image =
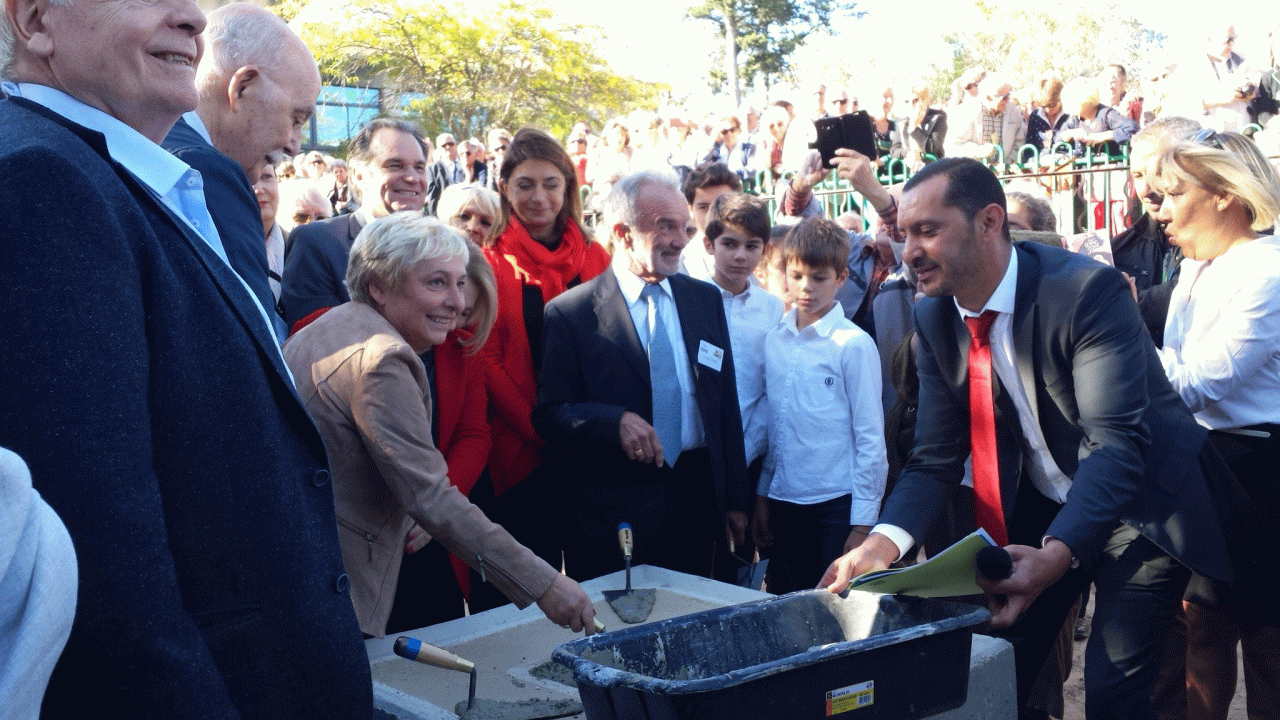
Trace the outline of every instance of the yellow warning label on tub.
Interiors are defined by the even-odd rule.
[[[874,681],[867,682],[830,691],[826,693],[826,716],[831,716],[872,705],[874,701]]]

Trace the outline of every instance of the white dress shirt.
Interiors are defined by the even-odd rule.
[[[998,313],[989,333],[992,367],[1016,409],[1024,443],[1027,452],[1025,465],[1033,485],[1046,497],[1060,504],[1064,503],[1072,481],[1058,467],[1049,450],[1042,431],[1032,410],[1018,371],[1011,326],[1016,303],[1018,257],[1015,249],[1001,281],[980,312],[972,312],[955,303],[961,317],[975,317],[988,309]],[[903,556],[915,542],[915,538],[898,526],[881,524],[872,529],[894,540]]]
[[[1160,358],[1172,385],[1203,426],[1213,429],[1226,429],[1280,421],[1280,237],[1266,236],[1238,245],[1212,261],[1182,260],[1180,279],[1171,298]]]
[[[764,352],[766,335],[778,325],[784,310],[782,301],[759,286],[752,276],[746,290],[737,296],[719,286],[728,323],[736,376],[736,382],[744,433],[747,465],[764,455],[767,448],[767,438],[769,407],[765,395],[765,359]]]
[[[705,434],[697,400],[695,387],[680,323],[669,281],[665,278],[658,285],[663,291],[655,296],[655,307],[662,317],[675,358],[675,366],[682,399],[682,451],[706,446]],[[641,295],[646,283],[628,269],[625,252],[615,253],[611,269],[617,278],[621,292],[627,305],[642,346],[647,347],[654,321],[649,315],[649,303]],[[664,448],[664,457],[674,463],[679,454]]]
[[[798,330],[793,308],[765,338],[765,372],[766,396],[770,408],[769,449],[757,493],[794,504],[814,504],[852,494],[850,525],[870,525],[875,523],[884,491],[888,468],[881,397],[881,374],[878,351],[868,335],[844,317],[843,309],[838,302],[817,322]]]

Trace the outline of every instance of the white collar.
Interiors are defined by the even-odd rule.
[[[983,311],[990,310],[1011,315],[1014,311],[1016,299],[1018,262],[1017,249],[1013,246],[1010,253],[1010,260],[1001,281],[984,306]],[[953,300],[962,317],[976,317],[982,312],[971,312],[960,305],[953,296]]]
[[[647,283],[627,268],[627,258],[625,252],[615,253],[614,260],[611,264],[611,268],[617,278],[620,290],[629,307],[638,301],[644,288]],[[669,297],[673,297],[668,278],[663,278],[658,284]]]
[[[42,106],[78,124],[104,135],[110,156],[145,184],[162,196],[166,195],[191,168],[185,163],[128,125],[100,110],[84,103],[61,90],[34,83],[5,84],[5,90],[11,95],[16,95]]]
[[[845,318],[841,303],[837,300],[829,310],[816,322],[806,327],[806,329],[811,329],[820,336],[826,337],[831,334],[839,320]],[[798,312],[797,308],[792,308],[781,321],[788,330],[797,335],[802,331],[798,326]]]

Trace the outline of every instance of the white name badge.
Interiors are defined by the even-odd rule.
[[[700,341],[698,356],[698,362],[716,371],[720,371],[722,366],[724,355],[724,350],[704,340]]]

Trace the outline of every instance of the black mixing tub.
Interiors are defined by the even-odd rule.
[[[555,649],[553,660],[573,670],[588,720],[731,720],[838,717],[844,719],[911,720],[962,706],[966,700],[973,628],[991,618],[987,609],[943,601],[852,592],[846,600],[823,590],[811,590],[724,608],[720,608],[576,640]]]

